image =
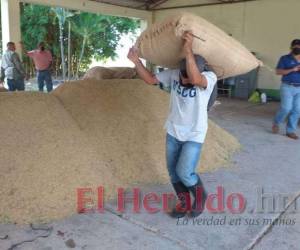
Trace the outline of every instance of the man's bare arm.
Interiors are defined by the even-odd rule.
[[[287,75],[293,72],[299,72],[300,70],[300,66],[296,66],[296,67],[289,69],[276,69],[276,74],[279,75],[283,75],[281,76]]]
[[[159,83],[159,82],[155,75],[153,74],[144,66],[139,58],[137,53],[135,49],[133,48],[131,48],[127,56],[129,60],[131,60],[134,64],[136,68],[136,70],[141,79],[145,81],[147,84],[151,84],[151,85]]]
[[[183,36],[184,42],[184,47],[183,47],[186,58],[186,66],[188,77],[190,81],[191,84],[197,86],[204,88],[208,87],[207,86],[207,81],[206,77],[201,73],[203,72],[199,72],[192,50],[193,36],[190,32],[186,32]]]
[[[207,86],[207,80],[205,76],[200,72],[199,71],[195,61],[193,53],[188,55],[186,55],[186,61],[187,73],[191,84],[204,88],[208,87]]]

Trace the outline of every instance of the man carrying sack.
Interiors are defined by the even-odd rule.
[[[128,54],[128,58],[134,63],[138,74],[148,84],[160,84],[163,89],[170,89],[171,93],[170,108],[168,118],[165,127],[167,131],[166,142],[166,157],[168,170],[171,181],[178,198],[178,204],[169,215],[174,218],[179,218],[184,217],[189,211],[190,217],[198,217],[203,211],[207,195],[200,178],[196,171],[197,166],[199,161],[203,144],[206,136],[208,124],[207,106],[217,80],[216,74],[209,69],[204,58],[198,55],[194,55],[192,50],[193,38],[193,34],[189,32],[185,32],[183,36],[184,45],[183,47],[185,58],[181,61],[179,69],[173,70],[167,70],[154,75],[144,67],[138,56],[137,51],[132,47]],[[194,199],[192,208],[190,204],[190,192]]]

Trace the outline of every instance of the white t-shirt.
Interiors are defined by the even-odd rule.
[[[207,108],[208,102],[217,80],[216,74],[210,71],[201,73],[207,78],[207,87],[206,89],[195,86],[192,88],[187,88],[180,85],[179,80],[179,69],[175,70],[168,70],[158,73],[156,76],[160,83],[164,89],[169,89],[171,94],[169,114],[165,126],[165,128],[170,135],[181,141],[194,141],[199,143],[203,143],[206,136],[208,125],[208,119]]]
[[[11,51],[12,50],[7,50],[4,54],[2,58],[2,63],[1,67],[4,69],[5,75],[7,79],[14,79],[14,74],[13,74],[15,66],[12,61],[12,57],[15,52]]]

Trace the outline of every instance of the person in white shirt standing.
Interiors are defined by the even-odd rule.
[[[188,213],[193,217],[199,216],[203,211],[207,195],[200,178],[196,171],[197,166],[200,158],[202,146],[205,140],[208,126],[208,118],[207,109],[209,100],[217,81],[217,76],[209,67],[206,63],[205,59],[199,55],[194,55],[192,50],[193,36],[191,32],[185,32],[183,36],[185,58],[181,61],[179,69],[173,70],[167,70],[154,75],[144,67],[138,56],[136,49],[132,48],[129,50],[128,57],[134,64],[139,75],[147,84],[160,84],[161,88],[170,89],[171,96],[170,101],[170,109],[167,121],[165,127],[167,131],[166,142],[166,157],[168,170],[172,184],[178,197],[178,205],[170,212],[170,217],[179,218],[183,217]],[[191,206],[189,193],[191,193],[194,199],[193,205]]]
[[[9,90],[10,91],[23,91],[25,90],[25,86],[24,79],[26,78],[26,74],[23,66],[19,56],[16,51],[16,47],[14,42],[8,42],[7,45],[7,49],[3,55],[2,57],[1,72],[0,81],[0,85],[3,85],[4,80],[6,77]]]

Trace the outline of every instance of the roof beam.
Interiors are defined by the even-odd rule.
[[[124,8],[127,8],[137,10],[142,10],[142,9],[138,7],[134,7],[122,5],[116,3],[112,3],[108,1],[102,0],[89,0],[95,2],[99,4],[103,4],[113,6]]]
[[[153,9],[153,10],[157,11],[158,10],[165,10],[176,9],[187,8],[200,7],[209,6],[218,5],[231,4],[244,2],[253,1],[259,1],[257,0],[239,0],[233,1],[217,0],[220,2],[211,3],[199,4],[187,5],[175,6],[169,7],[165,7]]]
[[[32,4],[52,6],[56,7],[57,6],[62,7],[68,9],[78,10],[82,11],[102,14],[107,15],[126,17],[137,18],[147,20],[149,21],[152,20],[152,13],[148,11],[144,10],[139,10],[131,8],[119,6],[111,7],[111,4],[101,3],[96,1],[84,0],[27,0],[20,0],[20,2],[30,3]]]
[[[152,4],[150,10],[153,10],[158,6],[168,1],[169,0],[161,0],[159,1],[155,2],[157,3]]]
[[[152,10],[157,6],[162,4],[168,1],[169,0],[150,0],[146,1],[141,5],[136,8],[141,9],[145,8],[147,10]]]

